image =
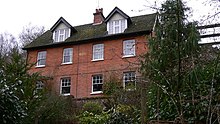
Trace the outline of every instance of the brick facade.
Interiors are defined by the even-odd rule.
[[[41,72],[42,75],[48,76],[53,79],[48,82],[53,89],[59,94],[60,90],[60,82],[61,78],[66,77],[71,77],[71,89],[70,94],[76,98],[91,97],[95,97],[103,94],[91,94],[92,88],[92,75],[97,74],[103,74],[104,77],[109,75],[111,73],[116,73],[122,80],[123,72],[130,71],[136,71],[138,74],[139,61],[140,57],[138,56],[148,51],[146,46],[147,41],[147,35],[141,35],[141,36],[121,38],[116,40],[93,41],[83,44],[70,45],[59,47],[50,48],[34,50],[28,50],[28,57],[29,63],[35,63],[36,61],[38,52],[43,50],[47,50],[46,61],[46,67],[33,67],[30,72]],[[135,48],[136,56],[128,58],[123,58],[123,41],[130,39],[135,39]],[[97,43],[104,43],[104,60],[96,61],[92,61],[92,46]],[[64,48],[73,48],[73,59],[72,57],[73,63],[71,64],[66,64],[62,65],[63,51]]]
[[[122,82],[122,86],[126,88],[128,85],[128,90],[132,90],[132,86],[136,86],[135,78],[140,75],[138,70],[140,66],[140,55],[148,51],[147,45],[148,39],[152,35],[156,19],[156,14],[152,14],[130,17],[116,6],[107,17],[103,17],[103,8],[95,10],[93,23],[77,26],[73,26],[62,17],[53,25],[51,29],[47,31],[22,49],[27,50],[27,57],[28,63],[36,63],[39,65],[31,68],[30,73],[39,72],[44,76],[46,76],[50,79],[45,84],[58,94],[69,95],[79,99],[84,98],[98,97],[103,96],[102,91],[102,83],[105,83],[109,76],[114,75]],[[65,48],[65,52],[66,58],[65,60],[66,64],[63,64],[63,52]],[[93,46],[97,54],[94,55],[96,60],[93,60]],[[61,80],[63,85],[63,89],[61,94]],[[125,46],[125,56],[122,55]],[[46,55],[46,65],[45,62],[45,53]],[[67,58],[71,56],[72,54],[72,59]],[[47,52],[40,52],[45,51]]]

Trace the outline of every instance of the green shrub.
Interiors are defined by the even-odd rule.
[[[110,96],[115,94],[118,90],[120,90],[122,86],[122,82],[120,82],[119,78],[118,80],[116,76],[110,76],[105,82],[103,85],[103,93],[106,95],[110,95]]]
[[[103,108],[102,107],[99,103],[95,102],[88,102],[84,104],[83,107],[83,112],[87,111],[87,112],[95,114],[100,114],[101,113]]]
[[[109,114],[106,112],[102,112],[98,114],[94,114],[87,111],[84,112],[80,115],[78,117],[80,124],[103,124],[107,122],[109,117]]]

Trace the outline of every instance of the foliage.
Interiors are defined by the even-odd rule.
[[[139,124],[140,122],[140,110],[136,109],[136,107],[120,104],[115,107],[117,108],[112,108],[111,113],[110,113],[108,121],[105,123],[110,124]]]
[[[153,38],[149,41],[149,52],[144,57],[145,60],[142,63],[141,71],[145,78],[149,79],[151,85],[150,86],[148,94],[148,103],[150,114],[150,119],[173,120],[180,119],[181,122],[187,121],[191,123],[201,122],[205,123],[206,119],[211,120],[218,116],[214,111],[219,102],[217,95],[219,92],[218,85],[219,73],[218,58],[216,54],[212,54],[213,57],[208,57],[209,59],[204,60],[203,56],[210,56],[205,48],[201,53],[201,48],[198,44],[199,38],[199,34],[196,28],[197,24],[195,22],[191,23],[187,21],[187,15],[184,13],[189,9],[183,5],[182,0],[167,0],[162,6],[162,8],[159,13],[158,22],[156,26],[156,32],[157,36]]]
[[[108,120],[109,116],[110,115],[106,112],[104,112],[97,114],[91,113],[87,111],[84,111],[79,117],[78,115],[79,122],[82,124],[103,124]]]
[[[105,83],[103,85],[103,93],[106,95],[110,96],[114,94],[120,89],[121,89],[122,85],[121,81],[118,79],[116,75],[111,74],[105,81]]]
[[[32,121],[39,122],[37,123],[44,124],[52,124],[61,122],[70,121],[74,120],[74,117],[73,117],[75,113],[73,112],[75,112],[72,107],[71,97],[67,97],[57,96],[57,94],[47,94],[45,99],[42,101],[40,103],[37,108],[33,109],[32,112],[32,117],[34,117]],[[31,121],[30,119],[28,123],[32,122]]]
[[[64,98],[47,92],[46,88],[41,90],[36,90],[36,82],[39,80],[46,79],[38,73],[28,73],[28,70],[33,66],[26,64],[25,60],[23,59],[21,54],[19,54],[18,50],[13,50],[5,56],[0,59],[0,117],[0,122],[4,124],[5,123],[15,124],[26,123],[45,123],[45,124],[58,122],[56,121],[61,120],[72,120],[71,116],[73,116],[73,111],[72,107],[71,98]]]
[[[102,111],[102,107],[99,103],[95,102],[87,102],[83,105],[83,109],[82,107],[83,111],[86,111],[90,113],[97,114],[101,113]]]
[[[0,97],[1,107],[0,111],[1,115],[1,119],[0,121],[4,123],[21,123],[24,118],[28,115],[30,100],[35,101],[36,99],[37,98],[33,96],[38,96],[38,93],[34,92],[35,87],[35,83],[34,82],[39,79],[39,75],[36,73],[31,75],[27,73],[28,67],[25,63],[21,56],[16,49],[11,54],[7,56],[7,60],[3,58],[0,58],[1,60],[0,68],[1,72],[0,77],[0,93],[1,99]]]
[[[85,124],[133,124],[140,123],[140,111],[134,107],[132,106],[120,104],[117,105],[106,111],[103,111],[99,113],[95,113],[86,111],[83,111],[78,117],[80,123]]]
[[[136,103],[140,103],[140,90],[139,81],[137,84],[135,88],[134,89],[134,85],[131,86],[129,90],[128,89],[124,89],[122,85],[123,84],[116,74],[113,73],[109,75],[111,76],[104,78],[106,79],[104,84],[103,85],[103,92],[106,96],[110,96],[110,98],[103,102],[106,108],[111,108],[115,105],[119,104],[132,105],[136,105],[136,107],[141,107]],[[114,99],[111,99],[112,98]]]

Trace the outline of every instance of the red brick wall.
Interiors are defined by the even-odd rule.
[[[95,41],[90,43],[60,47],[44,49],[41,49],[47,51],[46,60],[46,66],[41,68],[34,67],[29,71],[34,72],[40,72],[45,75],[53,78],[49,83],[56,92],[60,93],[60,78],[65,77],[71,77],[71,95],[77,98],[90,97],[100,96],[100,94],[92,95],[90,94],[92,90],[92,75],[97,74],[103,74],[105,78],[105,76],[111,72],[116,72],[122,79],[123,72],[128,71],[137,71],[138,64],[132,64],[134,63],[138,63],[138,59],[140,54],[147,52],[146,42],[147,40],[146,36],[141,36],[137,37],[133,37],[122,39],[114,40],[98,41],[100,42]],[[128,39],[135,39],[136,43],[136,49],[135,47],[136,56],[128,58],[123,58],[123,41]],[[97,43],[104,43],[104,61],[92,61],[92,45]],[[73,48],[73,63],[68,65],[62,65],[62,57],[64,48]],[[37,58],[37,54],[40,50],[28,50],[28,59],[30,63],[36,62]]]

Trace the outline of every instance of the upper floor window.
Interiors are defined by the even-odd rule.
[[[63,51],[63,59],[62,63],[64,64],[68,64],[72,63],[72,61],[73,49],[71,48],[65,48]]]
[[[97,44],[93,45],[93,60],[103,60],[104,58],[104,44]]]
[[[103,75],[93,75],[92,78],[92,93],[102,93],[103,79]]]
[[[64,28],[66,29],[58,29],[54,31],[53,38],[55,42],[58,42],[66,40],[70,35],[70,29],[68,28]]]
[[[42,52],[38,52],[37,63],[37,67],[42,67],[46,65],[46,51],[40,51]]]
[[[61,78],[61,86],[60,93],[63,95],[70,95],[71,84],[71,80],[68,76],[68,78]]]
[[[115,34],[124,32],[124,31],[127,27],[127,20],[125,19],[121,19],[119,20],[113,20],[108,22],[107,25],[108,34]]]
[[[136,79],[135,81],[136,77],[136,73],[134,72],[125,72],[123,75],[123,85],[126,90],[134,90],[136,87]]]
[[[135,56],[135,40],[127,40],[123,41],[123,57],[126,57]]]

